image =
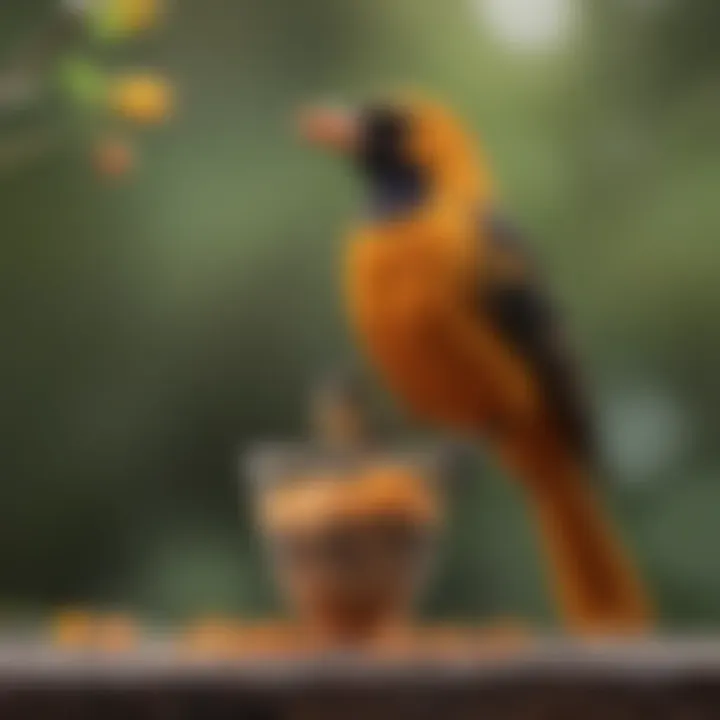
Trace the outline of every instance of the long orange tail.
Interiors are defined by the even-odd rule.
[[[531,511],[534,515],[549,566],[551,582],[563,621],[569,631],[582,634],[621,634],[641,632],[651,627],[653,612],[642,582],[623,544],[616,535],[588,476],[562,449],[551,451],[545,443],[540,451],[525,450],[523,454],[508,452],[506,458],[530,489],[529,495]]]

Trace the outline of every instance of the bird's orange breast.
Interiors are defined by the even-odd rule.
[[[476,432],[494,416],[509,409],[513,411],[529,397],[526,375],[494,335],[463,283],[456,254],[443,242],[420,226],[410,223],[362,231],[352,240],[347,260],[347,291],[352,322],[371,360],[379,369],[394,392],[400,395],[416,414],[436,422],[448,423],[460,430]]]

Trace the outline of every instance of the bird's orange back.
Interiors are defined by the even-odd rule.
[[[526,414],[537,399],[532,383],[521,361],[508,351],[486,319],[478,315],[477,284],[488,253],[487,239],[478,233],[478,215],[493,202],[490,172],[477,147],[460,123],[441,105],[424,99],[412,99],[401,106],[412,120],[407,152],[426,172],[429,188],[422,204],[400,217],[364,221],[351,234],[347,255],[345,277],[350,316],[361,344],[384,375],[390,387],[424,418],[446,422],[463,432],[474,433],[485,428],[493,416],[506,412],[504,405],[511,405],[510,412]]]

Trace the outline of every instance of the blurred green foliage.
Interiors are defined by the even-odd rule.
[[[61,137],[60,147],[37,164],[0,175],[2,352],[0,606],[29,612],[81,599],[169,618],[210,611],[265,612],[275,603],[236,475],[238,454],[255,440],[301,434],[306,388],[318,371],[355,354],[345,328],[336,268],[344,226],[360,201],[352,174],[307,152],[294,141],[290,119],[297,104],[317,95],[353,99],[400,83],[427,88],[459,108],[482,134],[512,212],[530,231],[587,360],[618,472],[607,494],[671,625],[720,620],[720,561],[712,550],[720,535],[715,515],[720,504],[720,381],[719,203],[720,5],[714,0],[578,0],[582,21],[567,46],[543,57],[505,46],[461,0],[272,0],[179,0],[160,37],[99,50],[108,63],[163,66],[180,84],[181,109],[173,124],[145,137],[142,164],[131,182],[108,186],[94,177],[87,155],[92,132],[69,103],[56,98],[20,112],[0,112],[0,143],[11,143],[22,127],[49,127]],[[446,563],[430,598],[429,612],[447,616],[550,615],[532,530],[514,486],[479,459],[463,481],[446,548]],[[4,0],[0,9],[0,52],[46,21],[55,3],[38,0]]]

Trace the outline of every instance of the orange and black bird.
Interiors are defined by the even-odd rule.
[[[350,318],[361,344],[390,389],[415,416],[465,436],[486,440],[507,467],[522,481],[541,531],[563,617],[570,628],[582,632],[637,630],[648,624],[649,607],[641,584],[623,548],[612,533],[593,491],[596,456],[591,413],[560,325],[526,243],[501,210],[487,159],[472,135],[443,104],[424,98],[403,97],[355,109],[321,106],[306,108],[299,115],[300,132],[306,140],[344,154],[359,172],[368,197],[367,209],[350,235],[346,256],[345,283]]]

